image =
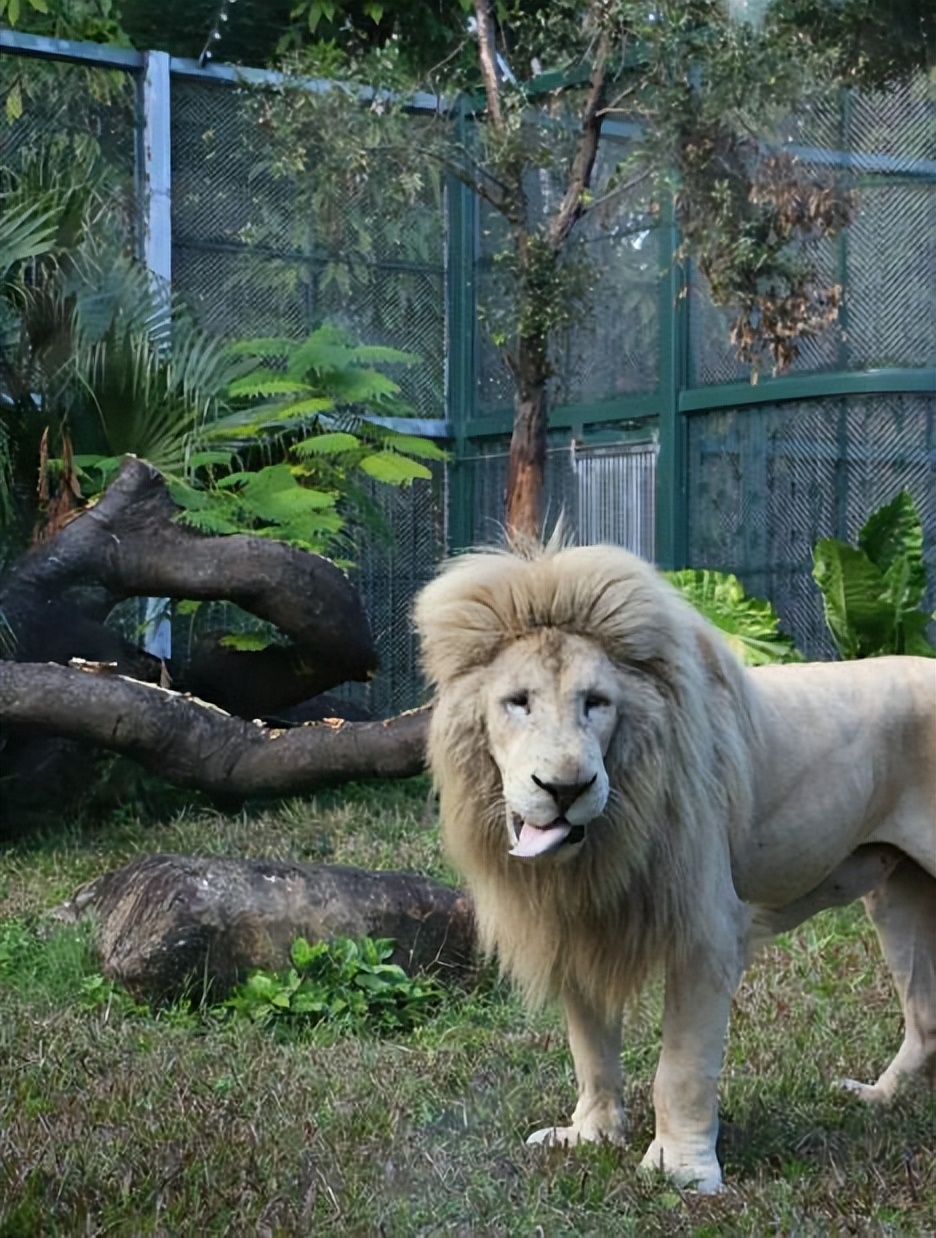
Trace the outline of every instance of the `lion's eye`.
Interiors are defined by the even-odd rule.
[[[586,714],[599,709],[609,708],[611,704],[610,700],[605,696],[598,693],[591,693],[586,696],[584,703],[584,709]]]
[[[505,698],[503,703],[505,708],[511,712],[521,712],[525,714],[529,714],[530,704],[529,692],[525,691],[517,691]]]

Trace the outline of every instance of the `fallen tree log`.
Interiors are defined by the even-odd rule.
[[[79,513],[51,538],[20,557],[8,572],[0,596],[0,604],[19,662],[68,662],[72,657],[117,662],[120,671],[142,679],[157,680],[160,664],[102,626],[117,601],[138,595],[203,601],[226,600],[275,625],[290,643],[251,652],[209,645],[193,668],[201,695],[248,719],[296,704],[347,681],[366,681],[378,667],[372,634],[359,595],[345,573],[327,559],[271,539],[244,535],[208,536],[177,522],[178,510],[159,471],[131,455],[100,499]],[[171,665],[176,685],[185,687],[186,668]]]
[[[281,730],[236,718],[193,698],[115,674],[97,673],[55,665],[0,662],[0,705],[4,726],[15,732],[52,733],[125,754],[168,781],[225,798],[298,795],[359,778],[401,778],[415,775],[424,769],[428,707],[381,721],[354,723],[332,720]]]
[[[301,865],[268,860],[206,859],[161,854],[148,856],[93,880],[52,914],[71,923],[92,910],[103,975],[122,983],[138,1001],[161,1004],[185,995],[221,1000],[253,967],[276,971],[289,964],[290,945],[299,936],[315,942],[338,936],[392,938],[395,944],[392,960],[411,974],[427,971],[449,980],[465,981],[474,967],[475,929],[472,907],[467,895],[416,873],[371,871],[336,865]]]

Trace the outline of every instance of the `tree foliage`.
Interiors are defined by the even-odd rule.
[[[680,256],[692,257],[707,279],[714,302],[732,313],[731,338],[740,357],[756,372],[765,365],[782,372],[794,361],[802,341],[827,329],[837,318],[842,289],[822,270],[820,243],[847,225],[855,202],[851,184],[798,163],[781,149],[789,113],[820,96],[833,99],[842,85],[883,85],[920,67],[932,55],[931,20],[919,6],[905,5],[899,22],[889,27],[861,1],[784,0],[766,7],[759,22],[735,20],[721,0],[640,4],[637,0],[469,1],[437,11],[451,32],[444,56],[414,76],[424,46],[403,20],[410,7],[305,0],[294,9],[295,22],[307,21],[311,43],[292,35],[297,48],[284,63],[294,73],[339,78],[344,86],[269,108],[266,122],[297,155],[327,130],[328,164],[348,171],[316,179],[317,209],[327,217],[350,219],[347,175],[353,177],[357,196],[366,177],[397,202],[402,187],[440,167],[470,186],[499,219],[498,292],[509,292],[506,314],[482,310],[515,380],[515,419],[508,478],[507,528],[538,532],[550,382],[555,373],[557,332],[586,316],[594,280],[582,244],[583,221],[641,221],[644,227],[673,207],[683,240]],[[418,85],[438,92],[442,100],[437,116],[419,120],[407,114],[405,90]],[[613,119],[632,126],[625,158],[602,159],[602,129]],[[350,107],[354,86],[366,86],[361,108]],[[343,123],[334,123],[334,98],[341,100]]]

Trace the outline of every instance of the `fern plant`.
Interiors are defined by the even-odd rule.
[[[250,371],[231,383],[227,395],[238,407],[204,425],[186,477],[171,479],[172,494],[182,509],[180,520],[207,532],[224,533],[248,530],[320,552],[334,551],[349,521],[374,527],[377,516],[368,494],[368,480],[401,487],[432,476],[426,462],[446,459],[444,452],[429,439],[402,433],[384,420],[409,415],[397,383],[376,366],[412,363],[413,356],[388,347],[357,344],[339,327],[325,323],[300,342],[281,338],[242,341],[231,348],[232,355],[250,362]]]

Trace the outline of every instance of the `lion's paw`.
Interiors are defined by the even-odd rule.
[[[836,1079],[834,1086],[839,1089],[848,1092],[868,1104],[888,1104],[892,1099],[892,1095],[876,1084],[867,1084],[850,1078]]]
[[[570,1148],[582,1143],[608,1142],[620,1146],[624,1146],[626,1139],[623,1131],[612,1129],[608,1131],[575,1126],[551,1126],[534,1131],[526,1140],[526,1144],[547,1147],[561,1147]]]
[[[715,1194],[723,1189],[721,1169],[715,1153],[696,1154],[690,1155],[675,1148],[664,1146],[659,1139],[654,1139],[640,1164],[640,1170],[647,1173],[661,1171],[680,1187],[690,1188],[702,1194]]]

